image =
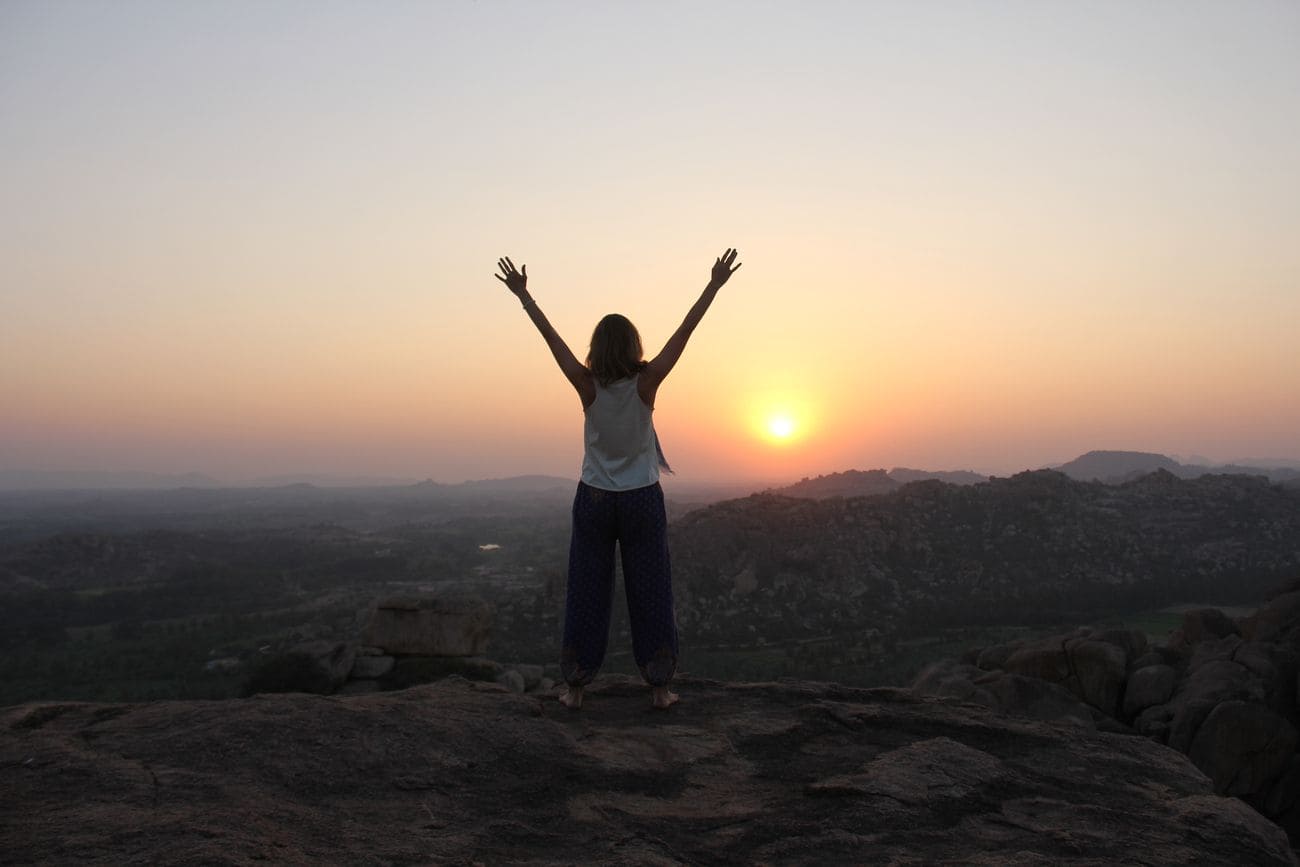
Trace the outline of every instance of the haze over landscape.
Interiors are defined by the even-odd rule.
[[[529,265],[531,291],[579,355],[599,315],[626,312],[654,352],[679,322],[724,246],[739,247],[744,267],[722,293],[660,398],[656,425],[681,479],[779,481],[855,468],[914,467],[1004,474],[1063,462],[1098,447],[1206,458],[1299,460],[1300,374],[1293,333],[1300,314],[1299,6],[1284,3],[1002,4],[405,4],[279,3],[270,5],[7,3],[0,7],[0,186],[0,471],[200,473],[228,483],[303,474],[453,481],[536,473],[573,477],[580,457],[580,406],[517,304],[490,276],[499,255]]]

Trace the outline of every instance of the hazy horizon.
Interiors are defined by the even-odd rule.
[[[191,477],[194,482],[225,487],[293,483],[300,481],[342,487],[358,486],[409,485],[427,481],[447,485],[531,477],[551,477],[575,481],[579,475],[576,467],[570,472],[526,472],[488,476],[438,478],[428,475],[396,475],[324,470],[277,473],[238,477],[223,477],[197,470],[172,473],[130,469],[118,470],[26,470],[0,467],[0,490],[23,490],[12,482],[16,478],[29,477],[45,485],[32,490],[75,489],[75,482],[58,482],[58,477],[92,479],[97,476],[105,477],[136,478],[132,483],[122,487],[145,487],[150,477],[166,483]],[[970,471],[989,476],[1009,476],[1020,472],[1060,466],[1082,455],[1073,455],[1043,464],[1006,467],[998,470],[970,467],[907,466],[899,464],[845,467],[786,476],[681,477],[675,474],[664,476],[664,483],[669,489],[679,485],[685,487],[768,486],[785,485],[807,478],[851,471],[910,469],[936,473]],[[1215,460],[1202,455],[1180,455],[1151,451],[1184,464],[1216,466],[1236,465],[1273,469],[1300,469],[1300,459],[1243,456],[1228,460]],[[1100,449],[1091,451],[1110,451],[1131,452],[1137,450]]]
[[[653,355],[703,288],[714,256],[734,245],[744,266],[721,293],[658,399],[656,426],[679,481],[780,480],[865,468],[965,469],[1003,475],[1111,448],[1232,461],[1253,457],[1299,460],[1300,184],[1300,4],[1160,2],[1138,4],[686,3],[592,6],[452,2],[369,7],[333,2],[222,6],[194,3],[57,4],[12,0],[0,7],[0,185],[0,471],[195,472],[231,480],[322,473],[459,481],[535,473],[576,477],[581,455],[581,407],[517,303],[491,276],[499,255],[529,266],[530,292],[580,357],[596,319],[616,309],[634,320]]]

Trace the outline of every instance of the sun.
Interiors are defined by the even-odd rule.
[[[794,453],[800,450],[817,428],[818,415],[806,395],[799,393],[788,394],[784,393],[761,392],[751,397],[745,410],[745,427],[750,435],[769,449]]]
[[[785,441],[790,439],[796,431],[796,424],[793,418],[788,415],[781,414],[772,416],[767,421],[766,426],[768,434],[777,441]]]

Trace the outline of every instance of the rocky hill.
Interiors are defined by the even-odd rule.
[[[1160,470],[1170,472],[1181,477],[1187,477],[1180,463],[1162,454],[1129,451],[1095,450],[1084,454],[1064,464],[1052,468],[1076,480],[1085,481],[1099,481],[1115,484]]]
[[[1119,486],[1075,481],[1046,469],[968,486],[919,481],[882,496],[813,501],[769,494],[716,504],[689,514],[670,527],[680,624],[695,640],[731,644],[773,643],[852,630],[875,630],[885,637],[958,624],[1073,621],[1121,610],[1144,610],[1189,600],[1218,604],[1257,604],[1272,587],[1300,572],[1300,491],[1268,483],[1260,477],[1209,475],[1183,480],[1163,470]]]
[[[1084,726],[1003,718],[976,706],[918,697],[906,690],[860,690],[815,683],[735,684],[688,680],[679,684],[684,700],[666,713],[649,709],[644,687],[621,678],[601,679],[581,712],[567,711],[554,700],[455,679],[398,692],[353,696],[268,695],[228,702],[161,702],[145,704],[28,704],[0,710],[0,831],[6,861],[16,863],[446,863],[613,864],[854,863],[1295,865],[1283,832],[1237,799],[1216,796],[1211,782],[1177,752],[1142,738],[1098,732]]]
[[[792,497],[818,499],[837,497],[869,496],[891,492],[900,487],[901,483],[895,480],[883,469],[875,469],[866,471],[852,470],[807,478],[788,486],[774,490],[768,493]]]
[[[1099,481],[1111,484],[1119,484],[1159,470],[1164,470],[1182,478],[1196,478],[1208,474],[1233,474],[1258,475],[1280,483],[1294,483],[1300,480],[1300,471],[1289,467],[1264,467],[1260,466],[1184,464],[1162,454],[1131,451],[1094,450],[1054,468],[1079,481]]]
[[[799,482],[767,492],[786,496],[817,499],[840,497],[870,496],[891,492],[910,482],[933,480],[954,484],[972,484],[985,481],[989,478],[969,471],[946,471],[934,472],[905,468],[895,468],[887,472],[883,469],[865,470],[851,470],[803,479]]]

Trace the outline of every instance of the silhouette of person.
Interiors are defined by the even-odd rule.
[[[528,292],[526,265],[517,270],[509,257],[498,260],[501,273],[495,275],[521,302],[566,378],[577,391],[584,411],[584,458],[573,506],[561,669],[567,688],[559,700],[570,708],[581,708],[584,688],[598,672],[606,651],[612,602],[616,544],[621,556],[635,661],[645,681],[651,686],[653,706],[666,709],[679,698],[668,688],[677,666],[678,647],[660,470],[671,472],[653,426],[652,414],[659,388],[678,361],[688,341],[721,288],[738,268],[737,251],[729,247],[714,263],[707,286],[658,355],[645,362],[639,333],[630,321],[617,313],[604,316],[594,329],[585,363],[579,362]]]

